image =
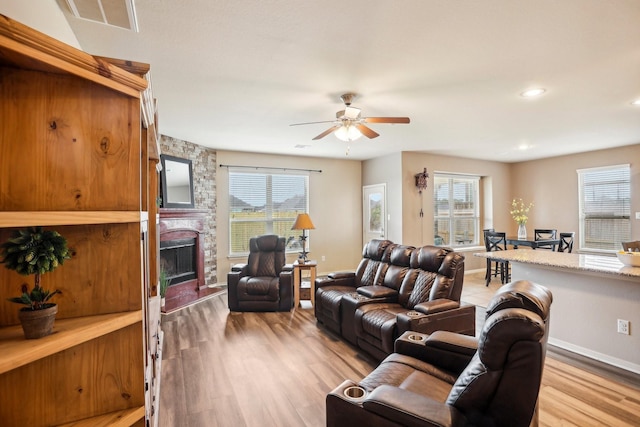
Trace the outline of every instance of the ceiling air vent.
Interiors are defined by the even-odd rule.
[[[122,28],[132,30],[138,33],[138,26],[135,11],[134,0],[65,0],[71,12],[75,17]]]

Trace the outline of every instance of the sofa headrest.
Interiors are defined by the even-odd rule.
[[[409,267],[412,256],[412,254],[416,247],[404,245],[397,245],[391,250],[390,257],[390,263],[397,266],[405,267]]]
[[[447,253],[443,260],[441,265],[437,273],[448,278],[453,278],[460,264],[464,264],[465,256],[458,252],[452,252]]]
[[[367,258],[378,261],[381,261],[386,250],[389,246],[393,244],[390,240],[374,239],[366,244],[363,249],[363,258]]]
[[[489,303],[486,309],[486,318],[499,311],[508,308],[520,308],[528,310],[537,314],[546,322],[549,314],[549,309],[552,302],[552,294],[547,288],[538,284],[524,280],[520,280],[503,286],[499,289]]]
[[[510,350],[514,344],[520,341],[539,341],[545,336],[545,323],[538,314],[523,308],[507,308],[494,313],[486,319],[478,341],[478,355],[483,364],[490,370],[495,371],[503,369],[507,361]]]
[[[434,273],[438,272],[446,255],[453,250],[447,248],[427,245],[416,249],[413,253],[411,261],[411,268],[417,268]]]
[[[283,251],[285,250],[286,244],[284,237],[280,237],[277,235],[262,235],[250,239],[250,252],[262,252]]]

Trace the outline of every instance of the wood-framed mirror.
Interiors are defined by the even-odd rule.
[[[193,182],[192,161],[190,160],[162,154],[161,157],[162,167],[161,176],[162,198],[161,206],[164,208],[194,208],[194,197]]]

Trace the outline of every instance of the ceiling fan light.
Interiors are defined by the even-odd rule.
[[[361,137],[362,133],[354,126],[350,125],[344,125],[337,129],[334,133],[337,138],[341,140],[346,142],[353,141]]]
[[[534,98],[539,96],[545,93],[547,91],[543,88],[534,88],[525,91],[520,94],[522,97],[527,98]]]

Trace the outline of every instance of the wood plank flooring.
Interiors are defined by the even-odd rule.
[[[214,427],[325,426],[325,395],[347,378],[357,381],[365,376],[377,365],[376,361],[331,333],[316,325],[312,307],[308,304],[289,313],[229,313],[225,293],[163,317],[162,326],[165,333],[159,418],[161,427]],[[640,384],[630,385],[570,365],[548,354],[540,395],[540,426],[640,426]],[[499,288],[499,282],[486,289],[481,278],[474,287],[471,278],[465,281],[464,299],[479,304]]]

